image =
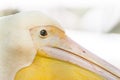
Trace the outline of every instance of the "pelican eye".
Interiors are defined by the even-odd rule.
[[[44,37],[47,36],[47,31],[44,29],[40,31],[40,36]]]

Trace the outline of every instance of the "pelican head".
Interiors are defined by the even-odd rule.
[[[31,11],[27,11],[29,12],[23,12],[16,14],[8,16],[1,17],[0,22],[0,51],[0,79],[3,80],[13,80],[14,76],[16,80],[116,80],[120,80],[120,70],[116,68],[102,59],[93,54],[82,47],[80,46],[68,37],[65,32],[58,23],[45,15],[41,14],[41,12]],[[54,78],[57,78],[55,79],[51,78],[52,73],[54,74]],[[33,65],[33,64],[35,60],[37,60],[37,64]],[[47,59],[42,60],[41,61],[41,56]],[[36,54],[36,56],[40,56],[36,58],[34,54]],[[42,64],[46,64],[43,67]],[[28,79],[29,78],[26,79],[26,76],[30,78]],[[90,76],[90,78],[89,78],[85,76]],[[93,76],[95,74],[97,77]],[[79,74],[80,75],[82,76],[80,78]],[[31,76],[27,76],[28,75],[32,75]],[[74,73],[76,74],[71,74]],[[58,76],[60,77],[55,77]],[[92,75],[92,79],[91,78]]]
[[[67,36],[66,35],[63,29],[60,28],[60,26],[48,25],[39,25],[34,27],[29,30],[31,36],[37,52],[38,54],[38,55],[51,58],[54,59],[60,60],[62,61],[71,63],[84,68],[91,71],[104,77],[107,79],[113,80],[119,78],[120,78],[119,70],[110,64],[96,56],[90,52],[83,48],[73,41]],[[43,50],[44,52],[44,53],[42,52]]]

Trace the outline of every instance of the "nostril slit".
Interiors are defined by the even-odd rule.
[[[87,52],[83,50],[82,52],[85,53]]]

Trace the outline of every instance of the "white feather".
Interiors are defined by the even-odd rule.
[[[42,12],[32,11],[30,12],[23,12],[12,15],[7,16],[3,17],[0,18],[0,80],[13,80],[16,72],[21,68],[26,66],[30,64],[31,64],[36,53],[36,51],[33,44],[31,37],[28,30],[33,27],[37,26],[46,25],[52,25],[59,26],[57,22],[56,22],[50,18],[42,14],[40,13]]]

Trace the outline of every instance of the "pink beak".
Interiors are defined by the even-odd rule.
[[[88,51],[82,47],[80,46],[69,38],[67,36],[65,39],[61,40],[61,43],[59,45],[55,46],[50,46],[42,48],[47,52],[45,53],[48,53],[51,57],[66,61],[71,62],[69,63],[75,64],[79,66],[89,70],[104,77],[108,80],[116,80],[120,79],[120,70],[116,68],[110,64],[100,58]]]

